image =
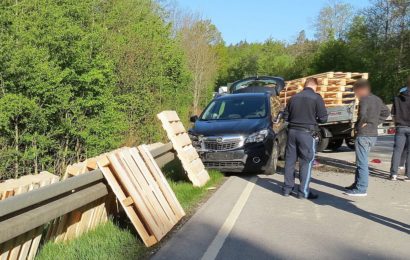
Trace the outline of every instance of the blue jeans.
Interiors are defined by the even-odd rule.
[[[398,171],[398,167],[400,166],[401,162],[403,159],[403,155],[407,156],[404,160],[405,163],[406,161],[406,175],[410,177],[410,152],[409,154],[410,146],[409,147],[410,139],[410,127],[398,127],[396,130],[395,140],[393,154],[391,164],[391,168],[390,172],[391,176],[396,175],[397,177]]]
[[[360,192],[366,192],[368,187],[369,170],[368,163],[368,159],[371,148],[375,145],[377,141],[377,137],[372,137],[360,136],[356,138],[355,143],[356,165],[357,166],[355,176],[355,183],[356,189]]]

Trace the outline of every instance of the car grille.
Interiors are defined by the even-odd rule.
[[[218,142],[213,140],[205,140],[204,143],[205,149],[209,150],[220,151],[227,150],[231,150],[240,147],[241,143],[241,140],[239,139],[236,139],[232,140],[227,140],[222,142]]]
[[[225,161],[223,162],[204,162],[205,167],[208,168],[230,168],[241,167],[244,165],[243,162],[237,161]]]

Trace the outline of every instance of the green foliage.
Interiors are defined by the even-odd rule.
[[[141,241],[136,238],[134,234],[127,230],[120,229],[110,221],[107,223],[99,226],[94,230],[83,235],[79,238],[65,243],[47,243],[40,251],[36,259],[41,260],[67,260],[90,259],[142,259],[147,252],[146,248]]]

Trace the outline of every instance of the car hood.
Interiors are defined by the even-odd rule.
[[[260,130],[267,128],[269,126],[267,117],[262,119],[248,119],[226,120],[217,120],[201,121],[197,121],[192,129],[190,129],[190,132],[195,135],[212,136],[239,134],[248,135]]]

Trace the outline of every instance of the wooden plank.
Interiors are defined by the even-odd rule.
[[[164,195],[161,191],[158,184],[154,178],[151,172],[147,167],[141,156],[136,148],[131,148],[129,151],[130,154],[139,167],[141,172],[144,176],[148,184],[163,210],[166,216],[171,223],[171,225],[168,231],[178,222],[178,220],[171,208]]]
[[[111,189],[112,189],[121,205],[126,213],[128,217],[140,236],[145,245],[149,247],[157,243],[158,241],[153,235],[149,234],[149,232],[143,224],[140,219],[136,212],[134,207],[135,203],[129,206],[126,205],[122,202],[130,195],[124,192],[118,182],[109,166],[110,162],[106,157],[99,160],[97,164],[105,177]]]
[[[159,224],[154,220],[153,211],[148,202],[147,205],[140,193],[135,189],[134,182],[131,178],[129,173],[126,168],[118,159],[116,154],[113,153],[108,155],[108,158],[114,170],[113,172],[118,178],[119,183],[120,183],[133,199],[143,221],[147,224],[147,228],[150,229],[158,241],[165,235]]]
[[[150,170],[159,187],[173,210],[176,216],[180,219],[186,215],[182,207],[176,197],[168,182],[152,156],[148,150],[147,145],[142,145],[138,147],[138,149],[141,155],[147,166]]]
[[[144,201],[152,216],[154,221],[157,223],[161,230],[163,235],[164,235],[174,226],[170,224],[164,211],[157,199],[154,195],[150,186],[141,170],[135,162],[131,156],[127,148],[122,150],[121,152],[117,153],[118,157],[122,160],[124,166],[128,166],[128,172],[131,180],[134,184],[136,190]],[[158,241],[161,238],[157,237]]]
[[[187,133],[182,133],[184,134],[181,134],[175,137],[175,144],[180,147],[182,148],[191,144],[192,144],[192,143]]]

